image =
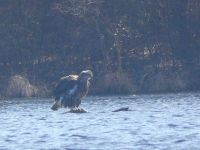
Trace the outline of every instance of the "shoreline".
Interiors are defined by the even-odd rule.
[[[168,95],[183,94],[196,94],[200,93],[200,91],[198,90],[196,91],[185,91],[175,92],[155,93],[139,93],[135,94],[137,93],[131,94],[120,94],[122,95],[118,94],[97,94],[99,95],[95,94],[94,95],[90,94],[88,95],[84,98],[91,97],[116,97],[120,99],[124,98],[122,97],[133,96],[140,96],[155,95],[155,96],[158,95]],[[37,96],[35,97],[13,97],[15,98],[7,97],[0,97],[0,100],[11,99],[9,100],[20,99],[50,99],[54,100],[54,97],[52,96]]]

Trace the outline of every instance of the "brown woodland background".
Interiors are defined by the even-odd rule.
[[[4,90],[11,76],[18,74],[27,78],[32,84],[45,93],[50,93],[50,92],[60,77],[72,73],[78,73],[82,70],[87,69],[91,69],[94,73],[94,78],[90,94],[119,94],[142,93],[156,93],[186,91],[196,91],[200,89],[200,0],[0,0],[0,94],[4,95]]]

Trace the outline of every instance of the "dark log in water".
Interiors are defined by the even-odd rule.
[[[126,111],[130,111],[129,107],[123,107],[118,109],[117,109],[111,112],[113,112]]]

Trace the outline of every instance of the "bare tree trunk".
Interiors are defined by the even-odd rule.
[[[115,38],[116,46],[117,55],[118,67],[118,72],[122,72],[122,65],[121,56],[122,46],[122,42],[119,37],[117,37]]]
[[[108,50],[106,50],[105,42],[105,38],[104,35],[100,30],[99,22],[98,18],[94,17],[93,18],[93,19],[95,23],[97,32],[100,39],[100,48],[102,53],[104,64],[104,69],[106,72],[110,70],[110,61],[108,53]]]

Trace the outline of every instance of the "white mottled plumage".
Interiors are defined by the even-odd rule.
[[[69,90],[68,94],[71,95],[75,93],[78,87],[78,85],[76,85],[72,88],[74,89]]]

